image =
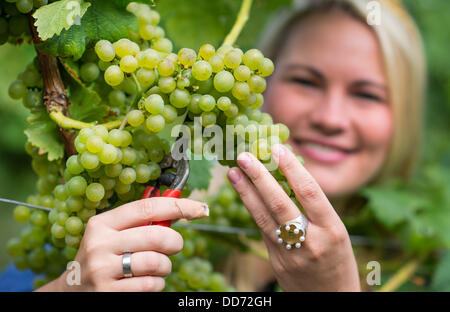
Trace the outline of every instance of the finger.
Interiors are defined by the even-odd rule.
[[[171,228],[157,225],[152,225],[148,226],[142,226],[123,230],[118,233],[116,240],[115,248],[114,252],[119,255],[121,255],[126,252],[153,251],[159,252],[168,255],[174,254],[180,251],[183,247],[183,240],[181,235]]]
[[[275,231],[278,226],[268,210],[265,204],[258,193],[256,189],[242,172],[239,168],[233,167],[228,172],[228,177],[233,187],[239,195],[243,202],[246,207],[258,226],[262,231],[264,233],[273,239]]]
[[[139,276],[159,276],[163,277],[169,275],[172,268],[172,264],[168,256],[157,252],[151,251],[146,251],[142,252],[135,252],[131,254],[131,270],[134,277]],[[114,261],[118,263],[113,266],[118,268],[116,272],[116,278],[123,278],[122,256],[114,256],[116,257]]]
[[[163,290],[165,286],[165,282],[164,278],[160,277],[152,276],[142,276],[138,277],[124,278],[114,282],[112,286],[113,291],[119,291],[124,292],[122,291],[133,292],[159,292]]]
[[[283,224],[288,221],[294,219],[300,215],[300,210],[289,197],[274,178],[268,171],[260,161],[259,161],[250,153],[245,152],[240,154],[237,159],[238,163],[243,170],[252,181],[276,222],[280,224]]]
[[[335,211],[318,184],[315,180],[301,164],[292,152],[280,144],[277,144],[272,148],[274,159],[277,163],[279,167],[285,175],[294,192],[305,211],[309,219],[316,224],[330,224],[330,222],[334,222],[336,217],[338,217]]]
[[[209,215],[209,210],[207,205],[203,203],[189,199],[181,199],[166,197],[154,197],[131,202],[104,213],[95,216],[96,219],[118,230],[145,225],[152,221],[156,221],[171,220],[183,218],[188,219],[195,219],[204,217]]]

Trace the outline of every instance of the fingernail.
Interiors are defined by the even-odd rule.
[[[285,147],[283,145],[279,144],[275,144],[272,148],[272,155],[274,156],[275,160],[279,161],[285,154]]]
[[[241,175],[237,168],[231,168],[228,173],[228,177],[231,183],[234,184],[238,182],[241,178]]]
[[[209,208],[207,204],[197,201],[185,198],[176,201],[175,204],[181,212],[182,217],[185,219],[196,219],[209,216]]]
[[[251,164],[251,160],[246,153],[242,153],[238,156],[237,161],[240,167],[244,169],[248,169],[249,168]]]

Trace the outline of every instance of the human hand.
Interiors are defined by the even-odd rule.
[[[263,239],[268,249],[271,264],[280,287],[286,291],[360,291],[358,271],[349,236],[344,225],[318,184],[297,159],[294,154],[282,145],[275,145],[272,150],[274,159],[286,177],[294,192],[305,211],[309,224],[306,230],[306,238],[300,249],[294,248],[288,250],[282,245],[277,242],[278,237],[275,232],[279,226],[300,216],[300,210],[283,190],[278,183],[263,165],[250,153],[239,154],[238,161],[240,168],[233,168],[229,170],[228,175],[230,181],[262,232]]]
[[[163,277],[168,275],[171,271],[172,265],[168,256],[181,251],[183,244],[183,240],[180,234],[169,227],[156,226],[141,226],[153,221],[173,220],[182,218],[189,219],[195,219],[208,216],[208,208],[205,204],[188,199],[180,199],[165,197],[153,197],[132,202],[95,216],[89,219],[85,232],[75,259],[80,265],[81,275],[81,286],[69,286],[66,282],[67,271],[56,280],[42,287],[38,291],[162,291],[165,285]],[[123,278],[122,257],[125,252],[131,252],[131,269],[134,277]]]

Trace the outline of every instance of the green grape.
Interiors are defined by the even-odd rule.
[[[260,123],[262,125],[269,125],[269,126],[273,124],[273,120],[270,114],[266,113],[262,113],[262,117]]]
[[[230,91],[233,87],[235,80],[233,76],[230,72],[224,70],[217,73],[214,78],[214,88],[218,91],[224,93]]]
[[[201,46],[199,50],[199,56],[203,58],[204,60],[208,61],[215,53],[215,47],[210,44],[205,44]]]
[[[114,90],[110,92],[108,96],[108,100],[111,106],[114,107],[120,107],[124,105],[126,100],[126,96],[124,92],[120,90]]]
[[[279,134],[278,134],[280,139],[283,143],[287,141],[289,137],[290,133],[289,128],[285,125],[281,123],[277,123],[279,124],[274,125],[278,127],[278,130]]]
[[[18,205],[14,210],[13,214],[14,218],[17,222],[22,223],[27,222],[30,218],[31,212],[29,208],[24,206]]]
[[[66,234],[65,239],[65,244],[70,247],[77,248],[78,248],[81,241],[81,237],[80,235],[76,235],[76,236],[70,234]],[[81,223],[81,219],[79,219],[80,221]],[[66,229],[67,231],[67,226]]]
[[[253,75],[248,81],[248,84],[250,88],[250,91],[257,93],[262,93],[266,88],[266,83],[265,79],[257,75]]]
[[[163,160],[163,159],[165,155],[164,150],[161,148],[152,148],[149,152],[149,157],[152,162],[154,162],[158,163]]]
[[[99,180],[100,184],[102,184],[106,192],[107,191],[112,190],[114,187],[116,183],[116,180],[114,178],[110,178],[107,176],[101,176]]]
[[[171,123],[175,121],[177,117],[178,116],[177,111],[173,106],[169,105],[165,105],[163,110],[161,114],[164,118],[166,123]]]
[[[106,70],[104,74],[104,78],[107,84],[111,86],[117,86],[121,84],[124,80],[124,75],[122,71],[119,66],[115,65],[110,65]]]
[[[223,59],[224,63],[225,66],[231,69],[234,69],[238,67],[241,63],[241,54],[239,50],[237,49],[233,49],[226,53]]]
[[[160,114],[163,112],[164,108],[164,101],[162,97],[160,95],[156,94],[152,94],[146,98],[144,102],[144,106],[147,111],[152,114]]]
[[[135,150],[131,148],[125,148],[121,151],[123,152],[123,156],[121,162],[125,165],[131,165],[135,163],[137,159],[137,154]]]
[[[247,99],[250,94],[250,90],[249,85],[245,82],[235,82],[232,88],[232,94],[236,99],[241,100]]]
[[[115,190],[117,194],[124,194],[130,191],[131,189],[131,184],[126,184],[122,183],[119,179],[119,181],[117,181],[115,186],[114,189]]]
[[[86,142],[86,147],[88,151],[94,154],[98,153],[103,149],[104,143],[103,139],[100,137],[96,135],[93,135],[89,137]]]
[[[136,172],[133,168],[129,167],[128,168],[124,168],[119,176],[119,180],[124,184],[132,184],[136,179]]]
[[[112,43],[107,40],[101,40],[96,43],[95,48],[94,48],[97,55],[100,59],[101,60],[105,62],[109,62],[113,60],[115,57],[115,49]]]
[[[219,193],[217,200],[219,204],[225,207],[228,207],[231,203],[235,201],[235,198],[236,194],[231,188],[227,187],[225,188],[223,188]]]
[[[156,79],[156,75],[154,70],[151,70],[143,68],[139,68],[136,73],[136,77],[141,86],[147,87],[152,86]]]
[[[190,112],[194,113],[195,114],[200,114],[202,111],[199,106],[199,102],[202,96],[203,95],[198,94],[195,94],[191,95],[191,100],[188,107]]]
[[[51,227],[51,232],[52,236],[58,239],[61,239],[65,237],[66,233],[65,227],[62,226],[57,223],[54,223]]]
[[[149,117],[148,117],[146,121],[146,125],[147,129],[154,133],[157,133],[161,131],[165,126],[165,120],[163,116],[159,115],[153,115]]]
[[[138,65],[143,68],[150,69],[154,69],[158,64],[160,60],[160,56],[159,56],[158,52],[153,49],[146,49],[146,50],[139,52],[136,57],[138,62]]]
[[[188,78],[180,77],[179,77],[177,81],[177,86],[179,89],[183,89],[189,87],[190,85],[191,84],[189,79]]]
[[[11,256],[16,257],[23,255],[24,255],[24,247],[22,243],[21,239],[14,237],[10,239],[9,239],[7,243],[7,251]]]
[[[19,0],[16,2],[17,10],[20,12],[24,14],[26,14],[30,12],[33,8],[33,1],[31,0]]]
[[[8,91],[9,96],[13,99],[18,99],[22,98],[26,96],[28,92],[26,85],[20,80],[14,80],[10,85]]]
[[[80,69],[80,76],[82,80],[86,82],[90,82],[95,81],[98,77],[100,73],[100,71],[96,63],[95,63],[89,62],[91,63],[86,63],[81,66]]]
[[[108,136],[108,131],[106,127],[102,125],[97,125],[92,128],[93,130],[94,135],[96,135],[103,139],[101,140],[106,140]]]
[[[196,62],[195,62],[192,67],[192,76],[196,79],[200,81],[204,81],[210,78],[212,73],[212,68],[211,64],[206,61],[201,60]]]
[[[59,225],[64,226],[67,219],[68,219],[69,215],[67,212],[59,212],[57,216],[56,220]]]
[[[153,42],[152,47],[153,49],[157,51],[167,53],[171,53],[173,49],[173,45],[171,41],[169,39],[165,38],[158,38]]]
[[[224,95],[217,100],[217,106],[221,111],[225,111],[229,109],[230,108],[232,104],[230,99]]]
[[[219,292],[224,291],[226,283],[224,276],[222,274],[215,272],[211,274],[209,287],[212,291],[217,292]]]
[[[229,118],[233,118],[237,116],[239,112],[239,110],[238,106],[232,103],[229,109],[224,111],[224,114]]]
[[[6,19],[2,17],[0,17],[0,34],[6,34],[7,36],[8,30],[8,23]]]
[[[78,155],[73,155],[69,157],[66,162],[66,167],[69,172],[74,175],[80,174],[80,173],[84,171],[84,169],[82,165],[80,163],[78,157]]]
[[[81,233],[83,229],[83,223],[80,218],[74,216],[67,218],[67,219],[65,223],[65,230],[71,235],[75,236]]]
[[[140,50],[138,45],[130,40],[125,38],[123,38],[113,43],[113,45],[115,49],[115,53],[118,57],[122,58],[127,55],[130,55],[135,56],[139,51]]]
[[[254,104],[253,103],[250,107],[253,109],[257,109],[259,108],[263,105],[264,99],[262,94],[256,94],[256,98]]]
[[[143,123],[145,118],[144,119],[144,114],[139,110],[131,110],[127,115],[126,117],[129,124],[134,127],[137,127]]]
[[[260,63],[258,67],[258,70],[261,77],[265,77],[270,75],[273,73],[274,69],[274,65],[272,61],[268,58],[264,58]]]
[[[149,166],[145,164],[138,164],[136,167],[136,182],[141,183],[147,183],[150,179],[151,171]]]
[[[126,147],[132,143],[132,136],[129,132],[125,130],[121,130],[121,132],[122,142],[121,147]]]
[[[251,73],[250,69],[246,66],[245,65],[241,65],[234,69],[233,74],[236,80],[241,81],[241,82],[246,81],[250,78],[251,74]]]
[[[259,139],[255,141],[254,141],[251,146],[251,150],[252,154],[256,157],[261,160],[267,160],[269,159],[271,154],[270,147],[266,139]]]
[[[157,25],[154,29],[154,38],[163,38],[165,36],[165,32],[164,29],[158,26]]]
[[[65,185],[60,184],[55,187],[53,193],[56,198],[61,201],[65,201],[70,194],[69,194]],[[73,156],[75,156],[74,154]]]
[[[183,48],[179,50],[178,55],[178,59],[181,64],[185,67],[191,67],[195,63],[197,56],[196,52],[194,50],[187,48]]]
[[[205,111],[201,114],[202,126],[206,127],[207,126],[212,125],[216,123],[216,114],[213,112],[209,111]]]
[[[126,73],[131,73],[135,72],[138,66],[138,62],[134,56],[130,55],[127,55],[120,59],[120,70]]]
[[[171,104],[176,108],[183,108],[188,106],[190,102],[191,99],[190,94],[188,91],[180,89],[175,89],[170,95],[169,99]]]
[[[150,180],[156,180],[161,174],[161,170],[160,166],[157,163],[151,162],[148,165],[148,166],[150,170]]]
[[[86,169],[95,169],[99,164],[99,160],[98,156],[89,152],[86,152],[82,154],[80,160],[81,165]]]
[[[111,144],[104,144],[103,148],[99,154],[98,157],[99,157],[99,161],[104,164],[112,164],[115,160],[117,158],[118,154],[117,148],[115,147]]]
[[[86,189],[86,197],[91,201],[96,202],[102,200],[105,194],[105,190],[103,186],[99,183],[92,183],[88,185]]]
[[[87,181],[81,176],[76,176],[72,178],[67,182],[67,190],[71,196],[80,196],[84,194],[87,186]]]
[[[262,53],[259,50],[255,49],[251,49],[247,51],[243,55],[242,59],[245,65],[249,67],[252,70],[257,70],[260,65],[263,61],[264,57]]]
[[[172,77],[161,77],[158,82],[158,86],[161,92],[168,94],[174,91],[176,87],[176,82],[174,78]]]
[[[213,96],[206,94],[201,97],[198,104],[200,109],[204,112],[209,112],[213,110],[215,108],[216,102]]]
[[[21,78],[24,84],[28,87],[38,87],[41,82],[41,77],[38,71],[34,68],[31,69],[27,69],[23,74]]]
[[[139,34],[142,39],[147,40],[151,40],[153,37],[154,32],[154,28],[152,25],[148,25],[149,24],[145,25],[140,25],[139,28]]]
[[[119,176],[122,170],[122,165],[120,164],[113,164],[105,166],[105,170],[104,168],[105,173],[107,176],[112,178],[117,177]]]
[[[164,58],[159,62],[157,67],[158,71],[158,72],[161,76],[166,77],[170,76],[174,73],[175,69],[175,65],[173,61],[167,58]]]
[[[29,33],[30,31],[27,17],[24,15],[20,15],[16,16],[12,16],[9,20],[9,30],[11,35],[16,36],[21,36],[22,34]]]
[[[261,121],[262,117],[262,112],[258,109],[253,109],[248,116],[250,120],[252,120],[257,122]]]
[[[116,147],[118,147],[122,145],[125,139],[123,134],[121,130],[117,129],[113,129],[108,133],[107,142],[109,143]]]

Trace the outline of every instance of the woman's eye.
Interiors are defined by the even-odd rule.
[[[376,95],[370,93],[362,92],[358,92],[360,93],[356,93],[356,96],[364,99],[378,102],[382,102],[383,101],[382,98]]]
[[[300,84],[304,86],[311,87],[316,87],[317,85],[317,83],[310,79],[295,77],[294,77],[290,79],[292,82]]]

